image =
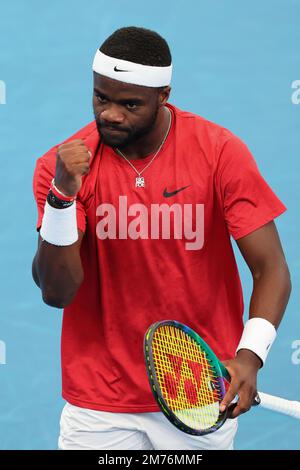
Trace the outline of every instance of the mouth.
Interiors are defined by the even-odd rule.
[[[101,127],[101,131],[103,131],[105,133],[115,134],[126,133],[127,131],[122,130],[113,128],[105,127]]]

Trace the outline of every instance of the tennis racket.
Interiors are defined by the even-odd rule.
[[[222,414],[218,407],[226,392],[226,386],[230,381],[230,376],[227,370],[210,348],[200,336],[187,326],[175,321],[170,320],[155,323],[149,327],[144,339],[144,352],[146,365],[150,386],[154,396],[163,413],[170,422],[183,432],[194,435],[204,435],[214,432],[222,426],[227,418],[227,409]],[[259,392],[253,404],[300,419],[300,402],[287,400]]]

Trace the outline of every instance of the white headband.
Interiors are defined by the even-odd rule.
[[[172,65],[161,67],[144,65],[124,60],[111,57],[104,54],[98,49],[95,55],[93,63],[93,70],[97,73],[119,81],[143,86],[156,87],[168,86],[171,82],[172,70]]]

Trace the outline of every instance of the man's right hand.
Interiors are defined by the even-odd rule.
[[[77,139],[70,142],[63,144],[58,147],[56,163],[55,184],[56,187],[67,196],[75,196],[81,188],[82,182],[82,176],[89,172],[89,163],[91,155],[83,140]]]

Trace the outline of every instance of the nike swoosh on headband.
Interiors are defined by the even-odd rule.
[[[114,71],[119,72],[130,72],[127,70],[118,69],[116,65],[114,68]]]
[[[166,187],[164,190],[163,195],[165,197],[170,197],[175,195],[179,192],[191,186],[192,185],[188,185],[188,186],[183,187],[172,192],[168,192]]]

